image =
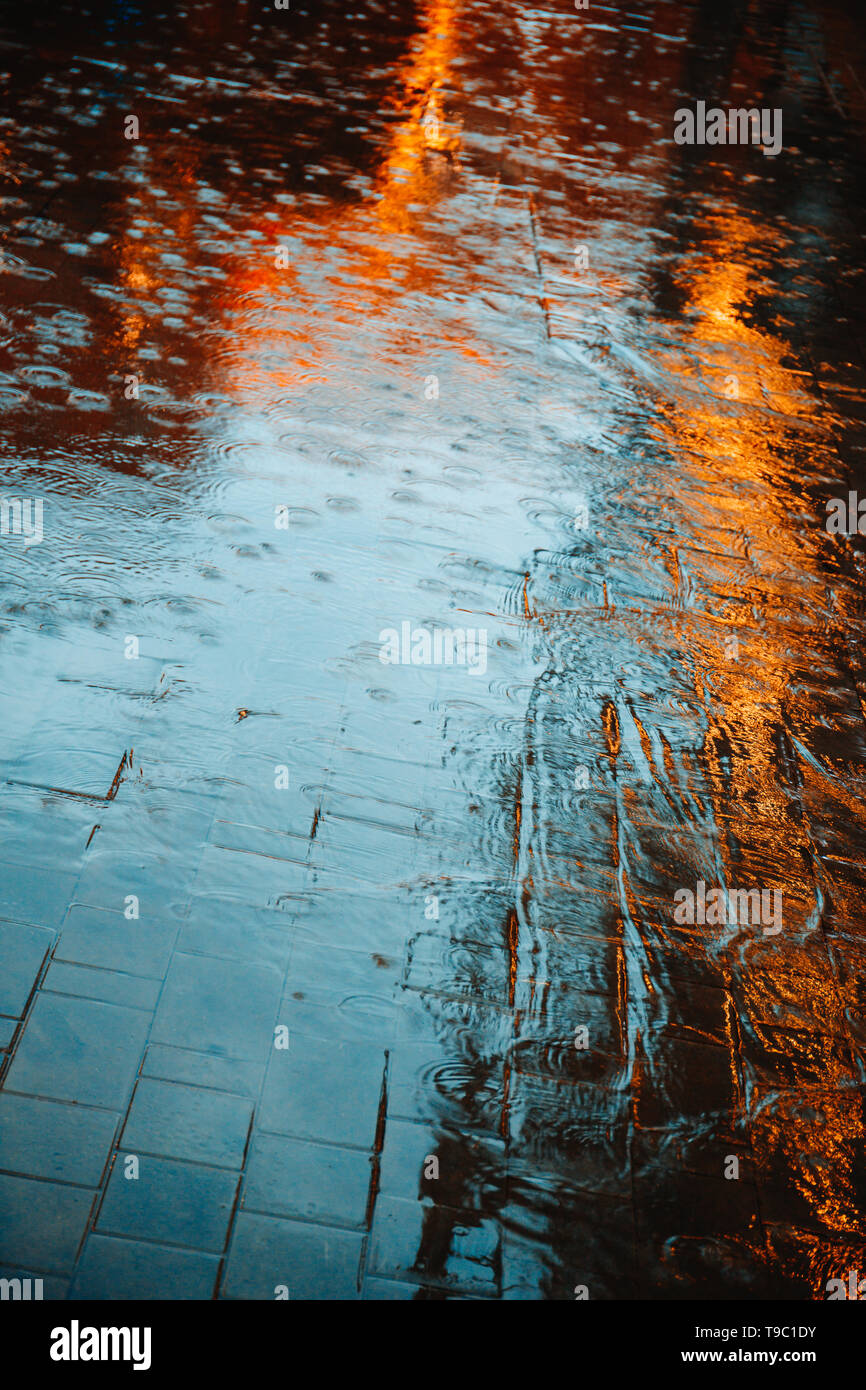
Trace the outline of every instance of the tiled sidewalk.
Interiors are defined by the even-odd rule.
[[[42,1278],[46,1298],[264,1299],[560,1298],[820,1296],[828,1275],[864,1257],[862,1084],[866,762],[861,559],[822,530],[824,497],[862,475],[862,364],[851,263],[861,245],[844,197],[857,180],[857,107],[840,133],[811,49],[843,40],[805,15],[780,33],[762,11],[738,34],[718,33],[699,6],[638,6],[631,25],[599,4],[553,60],[571,9],[520,12],[436,2],[391,32],[376,15],[350,35],[341,12],[324,11],[368,69],[336,86],[320,18],[300,11],[294,49],[260,25],[245,96],[231,92],[235,61],[218,36],[130,33],[98,72],[99,38],[78,37],[68,77],[63,32],[7,53],[19,76],[3,224],[13,346],[0,389],[18,393],[2,435],[13,488],[46,493],[47,539],[26,552],[3,543],[0,913],[0,1278]],[[691,165],[669,140],[672,111],[695,87],[702,43],[715,81],[768,83],[780,60],[790,162]],[[786,886],[781,940],[686,930],[673,919],[674,891],[698,880]],[[486,628],[489,670],[382,665],[379,632],[401,621]],[[140,108],[148,135],[134,150],[107,145],[115,116]],[[290,86],[307,119],[279,129],[265,119]],[[124,402],[120,382],[135,367],[147,384],[141,402]],[[441,140],[426,118],[431,91],[442,98]],[[591,275],[575,278],[574,244],[589,246]],[[291,275],[274,270],[273,244],[291,247]],[[352,164],[344,131],[364,133]]]

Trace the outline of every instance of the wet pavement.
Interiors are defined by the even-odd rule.
[[[673,4],[494,6],[482,0],[292,4],[287,12],[263,4],[2,6],[1,496],[41,504],[41,539],[7,510],[0,545],[0,1045],[0,1277],[42,1277],[46,1298],[275,1299],[826,1298],[828,1281],[866,1267],[866,913],[866,566],[863,539],[827,530],[827,502],[866,484],[862,257],[866,43],[843,6]],[[675,144],[675,110],[698,102],[784,111],[784,150]],[[698,908],[716,888],[766,894],[749,919]]]

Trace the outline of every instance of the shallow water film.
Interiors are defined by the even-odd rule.
[[[0,1057],[0,1277],[5,1296],[113,1300],[657,1300],[857,1298],[866,1261],[866,656],[863,207],[866,41],[850,4],[664,0],[499,6],[487,0],[247,0],[173,5],[66,0],[47,6],[0,4]]]

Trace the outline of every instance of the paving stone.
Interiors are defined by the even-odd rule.
[[[265,1071],[265,1061],[247,1062],[159,1044],[149,1044],[142,1069],[143,1075],[227,1092],[237,1096],[258,1097]]]
[[[459,1085],[455,1088],[452,1082],[454,1074],[453,1050],[442,1040],[419,1041],[399,1040],[389,1054],[388,1113],[398,1118],[433,1123],[449,1123],[496,1134],[500,1133],[505,1102],[505,1069],[501,1064],[479,1069],[467,1097]]]
[[[166,1248],[150,1242],[124,1240],[90,1233],[70,1289],[69,1299],[76,1300],[206,1300],[213,1296],[220,1262],[218,1256],[177,1248]]]
[[[240,1060],[263,1059],[273,1046],[275,1017],[282,981],[280,972],[273,967],[250,965],[208,957],[176,953],[172,960],[153,1028],[152,1041],[201,1050]]]
[[[142,1077],[138,1082],[122,1138],[123,1147],[129,1151],[161,1155],[241,1170],[253,1106],[247,1099],[212,1090]]]
[[[53,933],[38,927],[0,921],[0,1012],[20,1017],[23,1013],[46,955],[52,943]]]
[[[520,1230],[514,1231],[507,1228],[503,1231],[502,1248],[502,1299],[506,1301],[546,1301],[553,1296],[554,1282],[554,1273],[549,1253],[542,1242],[531,1240],[531,1234]],[[578,1268],[577,1278],[586,1284],[587,1276],[581,1264]],[[574,1284],[572,1284],[569,1301],[575,1299]]]
[[[371,1162],[369,1157],[358,1150],[305,1142],[266,1134],[257,1134],[253,1141],[245,1176],[242,1203],[245,1210],[257,1211],[334,1225],[361,1228],[364,1223],[371,1178]]]
[[[299,938],[293,950],[284,995],[280,1004],[280,1018],[291,1030],[322,1038],[359,1042],[375,1041],[385,1048],[395,1037],[401,1004],[395,989],[401,968],[399,955],[385,956],[378,952],[367,953],[314,943],[307,938]]]
[[[639,1295],[635,1253],[634,1211],[631,1201],[583,1191],[568,1186],[561,1178],[555,1183],[542,1173],[535,1178],[527,1178],[522,1191],[500,1213],[502,1225],[502,1297],[510,1300],[537,1299],[575,1302],[577,1289],[585,1286],[590,1301],[632,1299]]]
[[[309,873],[306,863],[271,859],[261,854],[252,854],[223,849],[210,845],[205,849],[194,887],[196,895],[238,896],[252,908],[276,908],[287,894],[303,892]]]
[[[3,805],[0,809],[0,839],[5,859],[14,862],[22,862],[52,871],[60,864],[71,870],[80,861],[93,828],[94,808],[92,803],[60,798],[49,799],[38,790],[6,784],[3,790]]]
[[[49,1098],[64,1099],[115,1110],[125,1108],[140,1061],[151,1019],[142,1012],[99,1002],[43,993],[38,995],[6,1078],[6,1089]]]
[[[181,919],[194,877],[194,867],[185,859],[171,854],[169,846],[162,854],[140,852],[128,846],[117,850],[107,848],[107,839],[97,837],[78,882],[74,896],[77,903],[108,911],[124,911],[127,897],[132,894],[139,899],[139,925],[150,926]]]
[[[473,1210],[496,1210],[503,1202],[506,1184],[506,1153],[503,1141],[427,1125],[414,1124],[390,1118],[386,1125],[380,1172],[379,1190],[382,1194],[416,1201],[422,1199],[452,1207],[467,1207]],[[428,1172],[439,1176],[424,1176]]]
[[[356,951],[361,949],[380,956],[386,962],[403,960],[410,912],[404,894],[397,895],[382,888],[348,893],[344,886],[328,894],[327,901],[314,895],[299,903],[293,929],[298,939],[326,948],[345,947]]]
[[[382,1196],[377,1201],[371,1241],[369,1267],[372,1274],[410,1282],[417,1282],[495,1296],[498,1292],[499,1232],[496,1223],[476,1215],[443,1207]]]
[[[361,1234],[324,1226],[301,1223],[241,1211],[236,1218],[221,1296],[230,1299],[274,1300],[276,1287],[287,1286],[290,1300],[353,1301],[359,1298],[359,1269],[363,1238]]]
[[[83,967],[55,960],[50,963],[41,987],[47,991],[93,999],[139,1009],[152,1013],[156,1007],[161,985],[160,981],[123,973],[119,971]]]
[[[509,956],[502,944],[493,947],[472,941],[454,941],[447,933],[427,931],[413,938],[405,969],[405,986],[422,992],[432,989],[458,994],[479,995],[483,998],[500,998],[507,995],[509,972]]]
[[[238,960],[246,964],[256,964],[276,967],[283,975],[293,948],[294,933],[286,915],[275,911],[249,910],[232,901],[215,898],[194,898],[188,917],[182,925],[177,950]]]
[[[126,1150],[120,1150],[117,1155],[96,1225],[98,1233],[130,1236],[217,1252],[223,1250],[238,1183],[237,1175],[225,1170],[170,1161],[145,1155],[137,1155],[139,1176],[131,1179],[125,1175]]]
[[[0,1093],[0,1169],[14,1173],[97,1187],[111,1150],[120,1115],[103,1110],[89,1109],[83,1106],[29,1098],[6,1091]]]
[[[509,1152],[509,1173],[519,1181],[528,1174],[545,1174],[554,1185],[564,1178],[575,1188],[611,1196],[631,1194],[631,1147],[633,1126],[628,1100],[619,1092],[589,1083],[578,1083],[522,1073],[512,1078],[510,1098],[514,1133]]]
[[[374,1143],[385,1062],[384,1052],[370,1045],[330,1042],[296,1033],[291,1035],[289,1049],[282,1051],[274,1050],[270,1060],[256,1123],[264,1131],[322,1140],[336,1144],[371,1149]]]
[[[311,1004],[305,999],[297,999],[289,995],[284,996],[279,1005],[279,1021],[289,1029],[290,1033],[318,1038],[323,1041],[339,1041],[349,1046],[376,1043],[383,1051],[392,1047],[400,1015],[400,1005],[397,1000],[378,995],[358,993],[346,996],[340,1005]]]
[[[286,986],[287,997],[314,1005],[338,1006],[357,995],[380,1006],[379,1019],[385,1017],[400,977],[402,963],[399,955],[384,956],[379,952],[363,952],[313,943],[307,938],[299,938],[293,948]]]
[[[0,1174],[0,1262],[50,1273],[64,1274],[71,1271],[93,1204],[94,1194],[83,1189]]]
[[[70,962],[162,980],[166,972],[179,928],[178,922],[140,918],[128,920],[122,910],[112,911],[78,903],[70,909],[54,954],[55,960]]]
[[[0,918],[40,925],[54,931],[59,927],[67,910],[78,877],[77,873],[48,872],[44,867],[25,864],[0,863]]]

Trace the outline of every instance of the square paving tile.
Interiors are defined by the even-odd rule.
[[[384,1051],[367,1044],[330,1042],[292,1032],[289,1048],[283,1052],[275,1049],[270,1060],[257,1122],[265,1131],[318,1139],[349,1146],[372,1148],[375,1136],[385,1062]]]
[[[81,966],[63,961],[53,960],[46,973],[42,987],[47,991],[78,996],[145,1010],[151,1014],[155,1009],[161,986],[161,981],[118,971]]]
[[[228,1299],[275,1300],[277,1288],[287,1287],[289,1300],[353,1301],[358,1299],[359,1268],[363,1237],[358,1233],[241,1212],[236,1221],[221,1295]]]
[[[243,1060],[263,1058],[273,1046],[276,1015],[282,980],[281,972],[274,968],[209,957],[178,953],[173,957],[154,1024],[152,1040]]]
[[[252,1104],[243,1098],[207,1089],[143,1077],[138,1083],[122,1138],[123,1147],[130,1151],[167,1155],[175,1158],[238,1169],[242,1166],[252,1108]]]
[[[124,1109],[139,1065],[151,1017],[140,1011],[83,999],[41,992],[35,1003],[6,1079],[6,1089],[113,1109]]]
[[[498,1291],[499,1230],[495,1222],[476,1215],[447,1208],[381,1196],[377,1202],[371,1244],[370,1273],[400,1280],[456,1288],[466,1292],[496,1295]]]
[[[39,865],[0,862],[0,917],[36,924],[54,930],[59,927],[72,897],[78,875],[47,870]]]
[[[5,1091],[0,1093],[0,1169],[29,1176],[53,1179],[95,1187],[99,1184],[113,1141],[119,1118],[117,1113],[52,1101],[32,1099]]]
[[[219,1267],[219,1256],[177,1248],[167,1248],[147,1242],[128,1240],[90,1234],[70,1290],[72,1300],[206,1300],[212,1297]]]
[[[145,1076],[216,1090],[251,1098],[258,1097],[265,1071],[265,1058],[252,1062],[216,1056],[193,1050],[152,1043],[148,1047],[142,1071]]]
[[[69,911],[54,956],[55,960],[69,962],[158,979],[163,979],[180,926],[177,922],[142,917],[128,920],[122,910],[110,910],[75,903]]]
[[[50,931],[37,927],[0,921],[0,1013],[19,1016],[23,1013],[45,957],[53,941],[53,935]]]
[[[245,909],[234,901],[212,897],[194,899],[187,919],[182,926],[178,946],[179,951],[210,955],[254,964],[275,966],[283,973],[292,950],[294,934],[287,914],[259,909]]]
[[[371,1179],[371,1159],[359,1150],[305,1142],[274,1135],[260,1134],[254,1139],[245,1177],[243,1203],[245,1209],[344,1226],[361,1227],[364,1221]]]
[[[96,1225],[97,1232],[107,1234],[122,1235],[216,1252],[223,1250],[238,1182],[237,1175],[226,1170],[170,1161],[143,1154],[138,1155],[138,1177],[126,1177],[126,1150],[120,1150],[117,1155]]]
[[[0,1263],[54,1273],[67,1273],[72,1269],[94,1199],[93,1192],[68,1186],[0,1174]]]

